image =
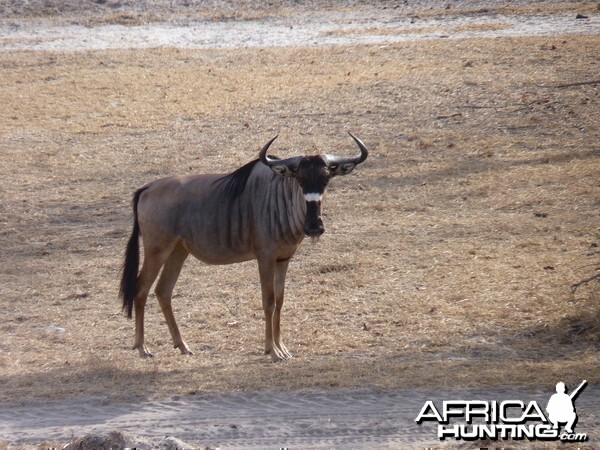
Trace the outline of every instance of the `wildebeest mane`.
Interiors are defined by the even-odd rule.
[[[244,191],[249,178],[255,166],[260,162],[258,158],[254,160],[235,170],[235,171],[216,180],[213,184],[224,184],[224,189],[227,197],[231,200],[239,198]],[[274,159],[280,159],[276,157],[270,157]]]

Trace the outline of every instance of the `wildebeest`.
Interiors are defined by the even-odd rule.
[[[258,261],[265,321],[265,353],[271,355],[273,361],[288,359],[291,355],[281,340],[280,318],[284,297],[284,287],[288,264],[304,236],[317,237],[324,233],[321,211],[322,196],[330,179],[335,176],[348,174],[368,157],[367,149],[360,139],[349,133],[360,149],[360,155],[348,158],[330,155],[299,156],[283,159],[268,156],[267,152],[276,137],[270,140],[259,152],[259,158],[228,174],[213,174],[167,177],[149,183],[135,192],[133,199],[133,230],[126,248],[120,291],[123,301],[123,308],[130,319],[135,305],[135,338],[134,347],[142,357],[152,356],[144,342],[144,310],[149,291],[162,268],[155,292],[173,339],[174,346],[184,354],[193,354],[182,339],[171,306],[172,292],[183,265],[189,254],[208,264],[230,264],[254,259]],[[143,240],[144,260],[139,274],[139,235]]]

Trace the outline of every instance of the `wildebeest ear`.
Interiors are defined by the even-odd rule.
[[[356,166],[356,164],[352,163],[343,163],[339,165],[330,165],[329,168],[331,175],[331,176],[346,175],[352,172]]]
[[[271,168],[275,173],[281,176],[288,177],[294,177],[296,172],[295,169],[292,168],[286,165],[281,165],[275,164],[271,166]]]

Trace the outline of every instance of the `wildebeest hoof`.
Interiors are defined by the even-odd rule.
[[[179,348],[180,351],[182,355],[195,355],[183,341],[181,344],[174,345],[174,348]]]
[[[282,356],[277,354],[278,353],[272,352],[271,353],[271,358],[273,363],[278,363],[285,360]]]
[[[155,356],[148,350],[148,348],[144,345],[137,345],[132,348],[134,349],[138,349],[140,357],[143,358],[151,358]]]
[[[271,354],[272,361],[276,363],[279,362],[288,360],[292,358],[292,356],[289,352],[284,346],[283,349],[275,347],[269,352],[267,352]]]
[[[288,360],[292,358],[292,354],[290,353],[286,347],[286,346],[281,343],[278,347],[279,351],[282,356],[282,357],[284,360]]]

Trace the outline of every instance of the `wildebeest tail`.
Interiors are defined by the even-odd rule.
[[[135,299],[138,289],[138,275],[140,255],[139,254],[139,241],[140,231],[138,219],[137,210],[139,199],[145,188],[141,188],[134,194],[133,201],[133,212],[134,220],[132,233],[127,244],[124,261],[122,269],[122,277],[120,287],[120,295],[123,300],[123,311],[127,311],[127,317],[131,318]]]

